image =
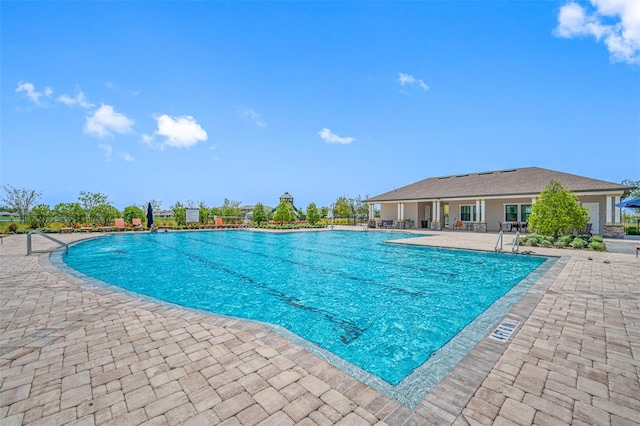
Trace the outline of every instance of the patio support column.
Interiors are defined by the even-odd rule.
[[[476,201],[476,213],[475,222],[480,222],[480,201],[478,198]]]
[[[604,237],[615,238],[624,238],[624,227],[621,221],[621,209],[612,205],[619,203],[621,196],[619,195],[606,195],[606,222],[602,230],[602,234]]]
[[[433,230],[441,230],[440,213],[440,208],[441,206],[440,201],[433,201],[432,204],[431,219],[432,217],[431,228]]]
[[[486,200],[482,199],[481,201],[480,214],[480,221],[481,223],[485,223],[486,221],[485,217],[486,207]]]
[[[401,203],[398,203],[397,206],[397,219],[399,220],[403,219],[401,217]]]
[[[368,219],[370,220],[374,220],[375,218],[375,208],[373,203],[369,203],[368,206]]]

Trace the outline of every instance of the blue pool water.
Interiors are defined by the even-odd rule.
[[[398,384],[486,309],[545,261],[545,258],[383,243],[384,240],[414,237],[410,234],[375,232],[310,232],[279,234],[244,231],[116,234],[75,244],[63,259],[68,266],[87,275],[128,290],[180,305],[279,325],[393,385]]]

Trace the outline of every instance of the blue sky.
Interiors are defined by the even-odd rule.
[[[165,207],[190,200],[217,207],[226,198],[248,204],[274,205],[285,190],[294,196],[297,207],[330,205],[338,196],[375,195],[428,177],[520,167],[537,166],[615,182],[640,178],[640,2],[593,0],[589,2],[523,1],[325,2],[19,2],[1,2],[1,184],[38,190],[46,204],[76,201],[80,191],[105,193],[118,209],[156,199]]]

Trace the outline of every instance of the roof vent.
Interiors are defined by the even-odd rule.
[[[466,174],[462,174],[464,175],[457,175],[454,177],[467,177],[470,175]]]
[[[503,170],[499,172],[501,173],[505,173],[514,172],[517,170],[515,169],[512,169],[508,170]]]
[[[494,173],[492,172],[484,172],[480,173],[477,174],[481,175],[489,175]]]
[[[446,176],[442,177],[437,178],[439,179],[447,179],[451,177],[452,176]]]

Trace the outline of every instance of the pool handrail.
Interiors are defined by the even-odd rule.
[[[503,232],[504,231],[500,230],[498,235],[498,239],[496,242],[496,244],[494,249],[497,253],[498,249],[498,244],[500,244],[500,251],[502,251],[503,245],[502,247],[503,239]]]
[[[47,253],[51,252],[60,251],[64,248],[65,254],[68,254],[68,244],[61,241],[55,238],[50,236],[47,234],[37,230],[32,230],[27,233],[27,255],[34,253]],[[32,245],[32,235],[34,233],[42,236],[61,245],[52,249],[42,250],[33,250]]]
[[[516,231],[516,234],[513,242],[512,249],[512,254],[519,252],[519,238],[520,234],[519,231]]]

